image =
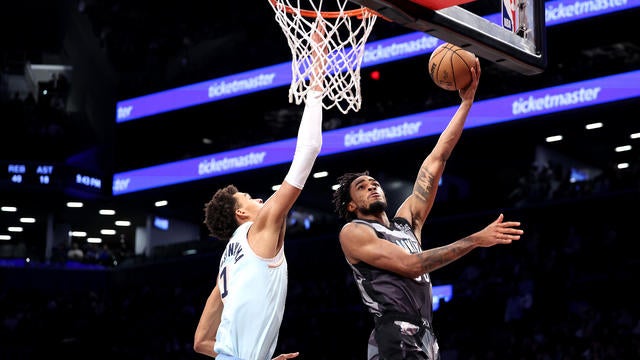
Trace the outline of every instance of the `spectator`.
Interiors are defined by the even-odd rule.
[[[82,261],[84,258],[84,253],[77,242],[72,242],[71,247],[67,252],[67,256],[68,260],[77,261]]]

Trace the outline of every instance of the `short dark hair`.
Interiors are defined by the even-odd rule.
[[[360,176],[368,176],[370,171],[363,171],[365,172],[351,173],[346,173],[337,178],[338,188],[334,191],[332,199],[334,210],[338,215],[340,219],[348,222],[356,218],[356,214],[348,211],[347,208],[347,204],[351,201],[350,188],[351,183]]]
[[[229,185],[216,191],[211,200],[205,204],[204,209],[205,215],[203,223],[206,225],[211,235],[221,240],[228,241],[238,226],[235,216],[235,211],[237,208],[237,202],[233,195],[237,193],[238,189],[233,185]]]

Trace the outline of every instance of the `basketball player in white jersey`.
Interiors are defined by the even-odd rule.
[[[438,185],[446,163],[461,135],[468,114],[474,99],[480,76],[480,63],[476,58],[476,65],[472,72],[472,82],[467,88],[460,90],[461,104],[429,155],[423,161],[415,181],[412,194],[405,199],[392,218],[387,217],[387,201],[381,184],[366,171],[359,173],[346,173],[338,178],[339,188],[333,193],[333,203],[340,218],[346,221],[339,234],[339,239],[343,253],[351,268],[363,302],[373,317],[375,326],[369,338],[367,360],[440,360],[438,344],[432,328],[432,288],[429,273],[458,259],[476,248],[510,243],[519,239],[523,231],[517,228],[520,222],[506,222],[502,214],[485,228],[462,239],[445,246],[422,251],[422,228],[433,205]]]
[[[305,107],[299,128],[295,152],[290,168],[279,189],[264,202],[238,190],[234,185],[229,185],[217,191],[205,206],[205,218],[204,222],[214,237],[228,242],[221,258],[216,285],[207,300],[194,336],[194,351],[221,360],[270,360],[275,351],[280,327],[283,317],[288,281],[287,263],[284,251],[284,244],[287,216],[302,190],[322,146],[322,80],[320,76],[311,74],[311,89],[306,98]],[[319,74],[319,68],[325,64],[325,57],[315,54],[314,58],[315,74]],[[297,357],[298,352],[278,355],[275,359],[282,360]],[[315,42],[319,41],[317,31],[313,37]]]

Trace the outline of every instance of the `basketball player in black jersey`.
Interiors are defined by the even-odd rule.
[[[346,222],[339,234],[340,244],[347,261],[351,267],[363,301],[374,318],[375,326],[369,339],[368,360],[414,359],[439,360],[438,344],[432,329],[432,288],[429,273],[458,259],[478,247],[488,247],[499,244],[509,244],[523,234],[519,222],[505,221],[502,213],[484,229],[448,245],[423,251],[421,240],[422,227],[433,205],[438,185],[446,163],[461,135],[466,119],[475,97],[481,71],[477,58],[472,82],[467,88],[460,90],[461,104],[446,128],[441,134],[434,148],[421,165],[412,192],[399,208],[391,220],[387,215],[387,201],[380,183],[366,171],[361,173],[346,173],[338,178],[339,188],[333,193],[333,204],[338,215]]]

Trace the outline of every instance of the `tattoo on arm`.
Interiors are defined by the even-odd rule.
[[[417,254],[421,262],[422,269],[427,273],[440,268],[456,260],[470,252],[472,248],[464,243],[454,242],[454,243],[444,246],[423,251]]]
[[[417,178],[415,183],[414,190],[414,194],[422,200],[425,201],[427,200],[433,188],[434,176],[427,171],[425,167],[421,167]]]

